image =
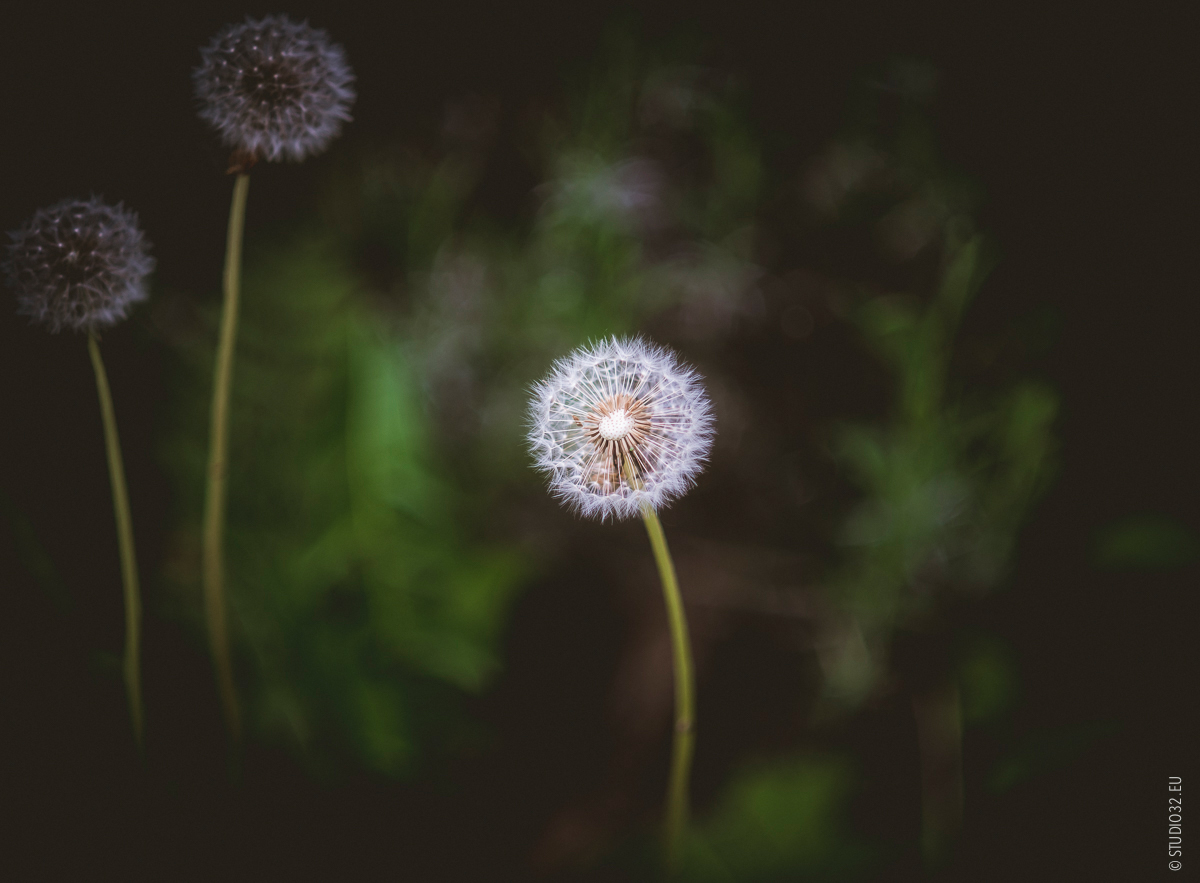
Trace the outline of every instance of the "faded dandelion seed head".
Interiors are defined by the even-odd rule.
[[[94,197],[88,200],[67,200],[37,211],[25,225],[9,234],[8,255],[3,267],[7,285],[17,294],[18,312],[56,333],[66,327],[78,331],[95,331],[124,319],[131,305],[148,297],[146,278],[156,263],[148,253],[149,245],[138,226],[137,215],[120,205],[111,206]]]
[[[217,130],[225,145],[259,159],[299,161],[324,151],[350,118],[349,109],[356,96],[352,85],[354,78],[342,47],[331,42],[326,31],[293,21],[281,14],[224,27],[201,52],[202,62],[193,75],[196,96],[201,104],[200,116]]]
[[[674,353],[639,338],[612,338],[578,350],[557,362],[548,377],[534,386],[528,440],[538,468],[549,475],[551,492],[585,516],[621,519],[638,515],[644,504],[656,510],[685,493],[703,467],[714,435],[710,401],[695,370],[680,364]]]

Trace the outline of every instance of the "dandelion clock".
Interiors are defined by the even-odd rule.
[[[192,74],[200,116],[232,151],[229,169],[236,177],[228,227],[221,324],[215,362],[202,545],[204,600],[210,647],[227,727],[235,743],[240,739],[240,721],[229,646],[224,585],[224,525],[229,428],[228,414],[237,326],[241,254],[249,171],[258,161],[301,160],[324,152],[350,119],[349,109],[355,98],[354,77],[342,48],[323,31],[279,14],[224,27],[201,52],[201,64]]]
[[[706,461],[714,435],[710,401],[696,372],[680,363],[672,352],[641,339],[611,339],[578,350],[555,364],[548,377],[535,385],[530,408],[528,441],[538,469],[547,475],[551,492],[582,516],[616,520],[640,516],[645,523],[661,579],[672,639],[675,685],[675,724],[667,799],[665,836],[669,863],[674,863],[687,819],[688,783],[694,739],[694,687],[687,624],[674,569],[657,511],[688,492]]]
[[[100,332],[124,319],[133,305],[147,298],[146,279],[156,265],[135,214],[120,205],[112,206],[95,197],[88,200],[67,200],[37,211],[25,225],[11,233],[3,270],[8,287],[17,295],[18,311],[53,333],[65,330],[86,333],[99,396],[118,537],[126,617],[125,649],[123,671],[132,726],[139,748],[143,738],[140,662],[141,604],[129,502],[111,393],[99,348]]]

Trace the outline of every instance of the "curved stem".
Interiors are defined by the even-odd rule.
[[[690,770],[694,744],[694,685],[693,668],[687,624],[673,563],[660,522],[654,510],[649,505],[643,505],[642,514],[660,575],[669,623],[672,644],[675,680],[675,720],[667,801],[665,835],[668,867],[673,870],[677,863],[688,816],[688,798]]]
[[[132,726],[138,749],[142,750],[144,723],[140,671],[140,641],[141,607],[137,568],[128,497],[114,410],[109,385],[95,334],[89,333],[88,341],[89,351],[95,374],[104,427],[107,457],[119,545],[124,595],[126,627],[123,671]]]
[[[230,391],[238,312],[241,253],[249,176],[241,172],[236,178],[229,220],[224,278],[224,299],[219,340],[215,364],[206,496],[203,529],[203,589],[210,648],[227,728],[235,744],[241,741],[240,715],[233,677],[224,588],[224,552],[223,548],[229,426],[228,421]]]

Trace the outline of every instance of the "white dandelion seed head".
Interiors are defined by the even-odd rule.
[[[579,349],[556,363],[548,377],[534,386],[528,440],[538,468],[549,475],[551,492],[585,516],[620,519],[637,516],[644,504],[658,510],[690,489],[708,457],[714,432],[711,405],[697,372],[680,363],[673,352],[638,338],[613,338]]]
[[[202,62],[193,75],[195,94],[201,105],[199,115],[216,129],[227,146],[268,161],[299,160],[323,152],[341,131],[343,123],[350,120],[349,108],[356,96],[352,85],[354,77],[342,47],[331,42],[326,31],[293,21],[281,14],[224,27],[201,52]]]
[[[94,197],[88,200],[66,200],[39,210],[19,229],[9,233],[8,255],[3,267],[6,283],[17,294],[18,312],[56,333],[66,327],[78,331],[95,331],[124,319],[132,305],[148,298],[146,279],[156,262],[148,253],[149,245],[138,225],[137,215],[120,205],[111,206]]]

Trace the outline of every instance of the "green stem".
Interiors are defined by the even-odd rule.
[[[132,726],[138,749],[142,750],[144,722],[141,691],[140,654],[141,605],[129,503],[115,416],[109,385],[95,334],[89,332],[88,345],[95,376],[103,420],[107,457],[119,545],[124,595],[126,627],[123,671]]]
[[[233,677],[224,588],[224,523],[228,467],[229,403],[238,312],[241,253],[249,176],[242,171],[236,178],[229,220],[224,278],[224,301],[214,375],[207,485],[203,531],[203,578],[204,600],[210,647],[226,725],[235,744],[241,740],[240,712]]]
[[[648,504],[643,504],[642,513],[661,579],[668,617],[672,644],[675,680],[675,719],[667,800],[665,834],[668,869],[676,868],[688,817],[688,798],[690,771],[694,742],[694,688],[693,667],[686,619],[673,564],[662,527],[655,511]]]
[[[962,827],[964,796],[962,762],[962,723],[961,698],[956,684],[948,683],[939,687],[914,695],[912,701],[917,730],[920,759],[922,806],[922,849],[927,868],[935,869],[945,862]]]

